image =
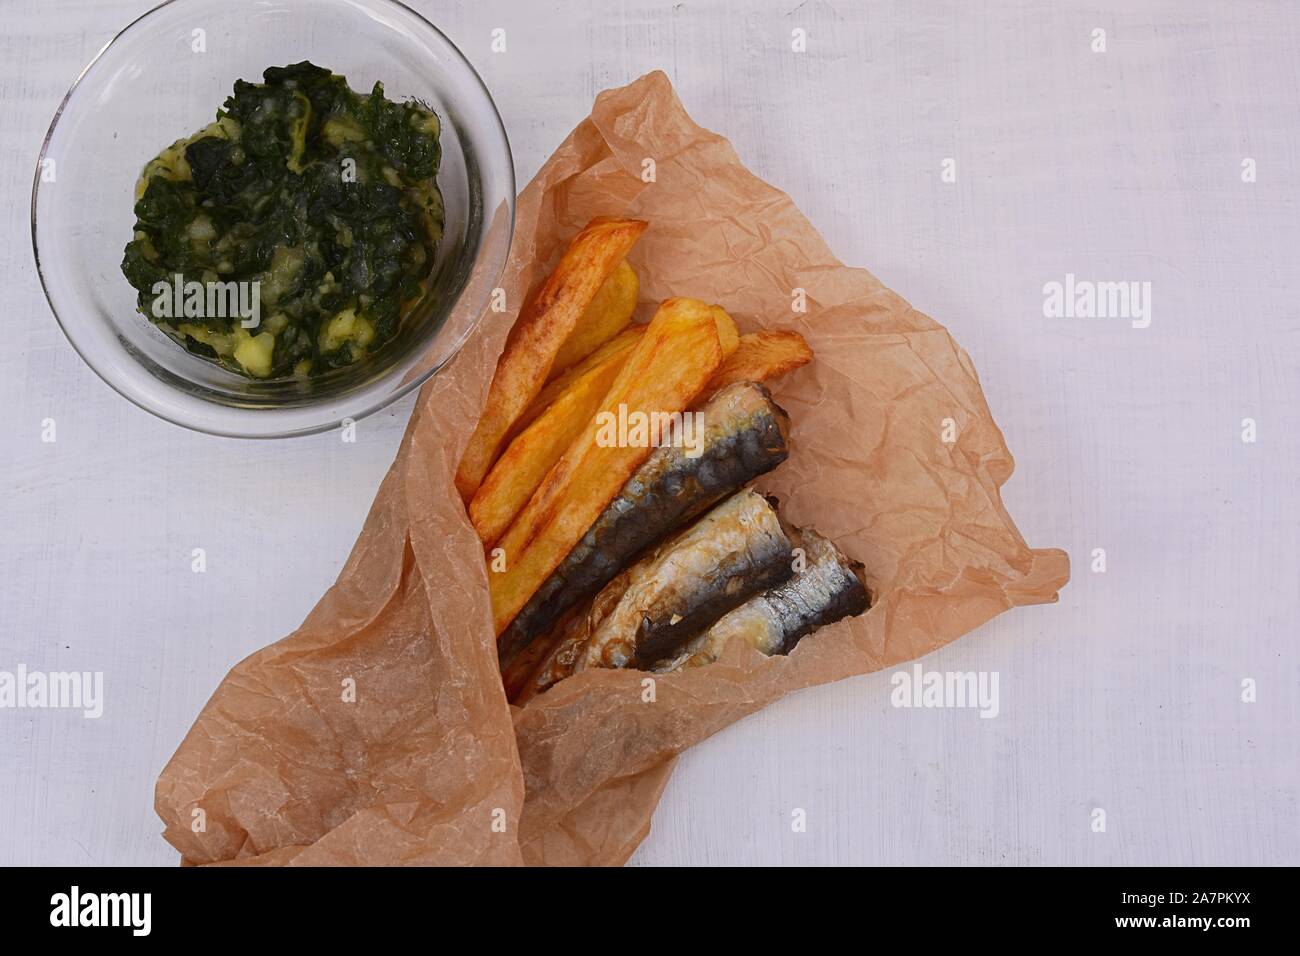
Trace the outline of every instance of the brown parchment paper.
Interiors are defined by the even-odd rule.
[[[168,838],[188,863],[305,864],[621,864],[642,840],[679,752],[792,690],[877,670],[926,654],[1013,606],[1053,601],[1070,574],[1064,551],[1029,549],[1001,503],[999,489],[1014,467],[968,357],[938,323],[913,309],[865,270],[842,266],[786,195],[747,172],[726,140],[693,124],[661,71],[604,94],[519,197],[512,255],[503,281],[511,311],[487,315],[456,359],[424,387],[401,447],[341,576],[297,632],[236,665],[214,693],[157,782],[156,805]],[[554,264],[565,244],[590,218],[600,214],[642,217],[651,224],[630,258],[641,279],[641,319],[664,297],[686,294],[722,304],[744,330],[797,328],[814,348],[815,362],[776,384],[775,395],[793,418],[792,457],[760,483],[795,524],[815,527],[865,564],[876,604],[866,615],[818,631],[786,657],[766,658],[733,642],[715,665],[655,680],[653,701],[647,701],[641,672],[584,671],[519,709],[506,704],[497,670],[484,560],[451,480],[520,302]],[[945,418],[956,423],[956,441],[942,441]],[[802,288],[807,311],[791,308]]]

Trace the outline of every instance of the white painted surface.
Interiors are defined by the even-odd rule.
[[[1288,3],[803,3],[457,3],[413,0],[465,50],[499,100],[524,183],[603,89],[662,66],[698,122],[727,134],[754,172],[788,191],[845,262],[862,265],[950,328],[972,356],[1019,467],[1004,496],[1030,544],[1068,548],[1075,574],[1059,605],[1011,612],[924,662],[929,669],[998,671],[1002,713],[892,709],[888,673],[797,694],[685,754],[635,863],[1270,864],[1300,862],[1297,820],[1300,563],[1300,312],[1296,254],[1300,246],[1300,8]],[[65,89],[100,45],[150,3],[94,0],[8,1],[0,18],[0,273],[7,296],[0,364],[0,669],[105,670],[107,713],[95,722],[64,712],[0,711],[0,864],[172,864],[151,807],[153,781],[208,695],[232,663],[294,628],[339,570],[400,437],[412,400],[363,423],[355,446],[331,436],[261,444],[206,438],[157,421],[114,396],[75,356],[47,311],[31,261],[27,225],[30,179],[44,130]],[[1065,277],[1152,282],[1153,324],[1042,317],[1042,285]],[[507,29],[508,52],[490,53],[490,30]],[[190,573],[193,547],[207,549],[208,573]],[[1089,553],[1105,547],[1108,572],[1091,573]],[[1258,702],[1240,702],[1242,678],[1257,680]],[[57,419],[57,443],[40,442],[42,419]],[[791,809],[807,810],[807,833],[791,833]],[[1090,52],[1092,28],[1107,30],[1107,52]],[[940,181],[943,158],[957,159],[957,183]],[[1257,419],[1258,442],[1240,441],[1244,417]],[[1258,182],[1241,182],[1242,158],[1256,159]],[[1105,808],[1107,832],[1090,832],[1091,811]],[[793,29],[807,30],[808,52],[791,52]]]

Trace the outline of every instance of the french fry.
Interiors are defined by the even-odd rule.
[[[740,338],[738,330],[734,322],[722,307],[713,304],[710,308],[714,316],[720,342],[724,355],[724,364],[734,354],[738,347]]]
[[[490,468],[511,426],[543,387],[559,351],[609,275],[625,257],[647,225],[645,221],[598,218],[591,221],[572,241],[556,268],[525,306],[512,330],[490,386],[486,404],[458,468],[455,483],[464,501],[469,502]]]
[[[791,330],[774,330],[747,334],[740,337],[738,347],[711,379],[702,397],[707,398],[725,386],[738,381],[762,382],[782,376],[811,361],[814,353],[800,334]]]
[[[639,283],[635,272],[624,259],[602,284],[591,303],[556,355],[550,377],[552,381],[566,370],[579,363],[602,345],[619,334],[630,322],[637,303]]]
[[[579,363],[545,385],[528,407],[519,417],[507,437],[507,441],[512,440],[542,414],[576,380],[592,368],[604,362],[611,356],[629,349],[637,342],[646,329],[644,325],[630,326],[601,346]]]
[[[497,545],[505,556],[506,569],[489,575],[495,630],[498,635],[575,545],[612,498],[653,450],[649,445],[598,444],[595,417],[552,468]],[[676,412],[688,407],[728,356],[723,341],[735,341],[735,327],[726,313],[697,300],[680,298],[664,301],[600,405],[599,411],[617,415],[620,409],[645,412]]]
[[[573,377],[566,376],[566,385],[560,393],[509,445],[490,471],[469,505],[469,516],[484,545],[491,546],[525,505],[553,465],[589,425],[617,376],[632,353],[639,334],[619,340],[621,348],[598,350],[607,353],[600,361],[582,364],[585,368]]]

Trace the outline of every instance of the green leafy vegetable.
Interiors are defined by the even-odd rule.
[[[146,166],[137,189],[135,236],[126,247],[121,270],[138,293],[139,309],[190,351],[247,375],[304,377],[359,361],[398,333],[405,309],[422,293],[443,228],[442,198],[436,183],[440,157],[438,117],[419,104],[388,101],[380,83],[367,95],[352,91],[344,78],[308,62],[266,69],[262,84],[238,80],[212,125],[166,149]],[[182,283],[256,283],[259,324],[251,325],[245,311],[182,306],[181,294],[162,296],[163,286],[178,287]]]

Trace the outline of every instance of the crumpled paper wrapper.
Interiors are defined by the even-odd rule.
[[[749,173],[725,139],[692,123],[661,71],[604,94],[519,198],[512,256],[502,283],[513,310],[547,273],[572,235],[595,215],[633,216],[651,222],[630,258],[641,279],[640,320],[668,296],[689,295],[724,305],[743,330],[797,328],[816,352],[814,362],[774,385],[775,397],[792,415],[792,455],[758,487],[778,497],[789,520],[820,530],[865,565],[876,602],[869,612],[806,637],[788,657],[767,658],[736,642],[710,667],[655,679],[653,701],[644,700],[643,672],[588,670],[519,708],[507,705],[498,674],[484,559],[452,480],[516,313],[488,313],[457,358],[424,388],[401,447],[341,576],[298,631],[236,665],[218,688],[158,780],[155,803],[168,839],[190,864],[622,864],[649,832],[651,816],[680,752],[792,690],[889,667],[926,654],[1013,606],[1053,601],[1070,574],[1064,551],[1029,549],[999,499],[1014,465],[968,358],[939,323],[916,311],[865,270],[843,266],[787,196]],[[645,159],[654,159],[653,182],[642,181]],[[945,418],[956,426],[956,441],[944,442]],[[792,308],[802,288],[807,311]]]

